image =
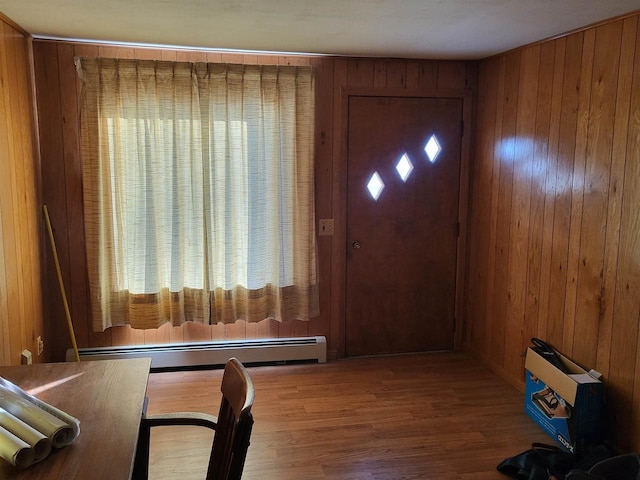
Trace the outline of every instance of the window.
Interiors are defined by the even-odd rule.
[[[308,319],[318,314],[315,246],[313,180],[313,77],[311,67],[250,66],[105,59],[81,59],[76,62],[83,82],[82,109],[82,151],[88,266],[94,331],[128,323],[135,328],[154,328],[169,320],[175,325],[189,320],[207,323],[277,319]]]

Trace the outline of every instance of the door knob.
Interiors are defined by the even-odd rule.
[[[355,249],[357,250],[361,248],[361,246],[360,242],[356,241],[355,240],[352,244],[353,249]]]

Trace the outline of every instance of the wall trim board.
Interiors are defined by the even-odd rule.
[[[0,21],[2,21],[16,30],[20,33],[26,38],[32,38],[31,34],[21,26],[14,21],[10,18],[1,12],[0,13]]]

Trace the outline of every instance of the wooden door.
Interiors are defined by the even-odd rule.
[[[427,351],[450,350],[453,346],[456,276],[456,262],[461,151],[462,99],[409,97],[350,96],[348,102],[347,252],[346,277],[346,356]],[[376,200],[368,186],[375,186],[375,174],[384,185]]]

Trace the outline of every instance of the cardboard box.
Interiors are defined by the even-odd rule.
[[[566,451],[577,454],[583,454],[591,447],[601,443],[603,435],[601,418],[603,397],[602,382],[567,358],[559,354],[570,373],[566,374],[529,347],[526,354],[525,405],[525,412]]]

